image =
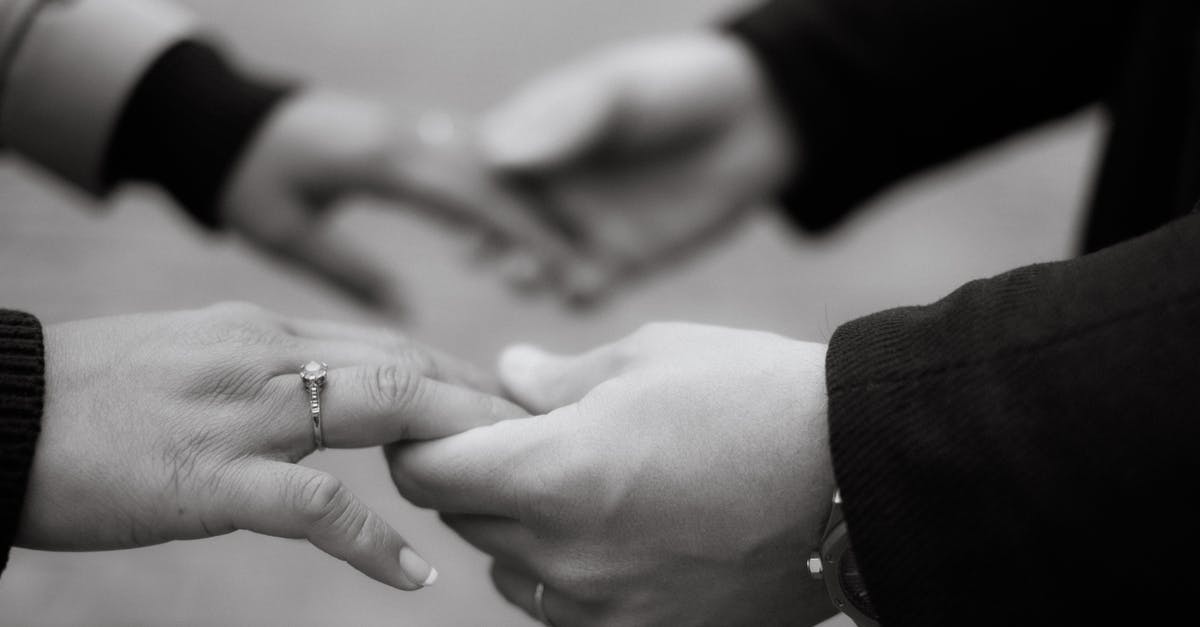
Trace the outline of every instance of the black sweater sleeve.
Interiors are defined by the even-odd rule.
[[[885,311],[845,324],[833,336],[827,360],[832,455],[852,540],[869,589],[887,626],[1158,625],[1177,614],[1195,620],[1195,594],[1200,588],[1200,510],[1194,502],[1200,488],[1200,215],[1191,215],[1134,240],[1071,261],[1031,266],[967,284],[936,304]]]
[[[126,180],[143,180],[160,185],[202,225],[212,228],[220,225],[217,204],[221,190],[237,159],[272,109],[289,91],[288,87],[252,77],[237,70],[211,45],[187,39],[166,50],[151,66],[136,87],[122,111],[106,151],[103,178],[106,188]]]
[[[802,168],[783,195],[783,207],[798,225],[815,230],[831,225],[859,203],[901,177],[1100,99],[1119,59],[1135,2],[1128,0],[773,0],[727,24],[756,54],[793,119]]]
[[[16,533],[36,444],[40,429],[44,384],[44,369],[42,331],[37,319],[27,314],[0,309],[0,571],[7,564],[8,554]]]

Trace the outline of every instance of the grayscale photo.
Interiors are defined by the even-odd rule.
[[[1170,626],[1200,624],[1189,608],[1200,588],[1200,337],[1200,3],[1151,0],[0,0],[0,627],[973,627]]]

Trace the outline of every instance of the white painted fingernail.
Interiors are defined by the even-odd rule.
[[[433,584],[438,579],[438,572],[421,556],[408,546],[404,546],[400,551],[399,562],[401,569],[410,581],[419,583],[423,588]]]

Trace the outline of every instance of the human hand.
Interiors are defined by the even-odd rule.
[[[382,583],[410,591],[432,582],[435,572],[383,519],[360,502],[336,477],[295,463],[315,450],[307,396],[298,373],[300,364],[317,357],[331,364],[323,394],[325,444],[339,448],[365,447],[401,440],[441,437],[488,422],[527,414],[516,406],[482,390],[498,390],[495,381],[450,358],[388,332],[335,323],[284,318],[250,305],[226,304],[200,310],[104,318],[46,327],[46,397],[42,426],[16,541],[22,547],[56,550],[114,549],[220,535],[240,528],[286,538],[303,538]]]
[[[656,269],[697,249],[715,236],[727,233],[754,203],[764,200],[781,186],[797,159],[783,115],[750,53],[737,39],[711,31],[620,45],[570,64],[535,81],[487,116],[480,135],[483,149],[492,165],[529,184],[541,194],[542,208],[577,237],[578,243],[602,270],[583,295],[595,298],[620,281]]]
[[[501,379],[514,396],[539,416],[496,423],[436,441],[388,447],[393,476],[402,494],[417,504],[441,510],[447,523],[467,540],[496,559],[492,577],[503,596],[535,616],[534,587],[545,582],[544,613],[558,627],[589,625],[812,625],[835,613],[822,584],[809,576],[804,560],[819,543],[834,486],[827,442],[824,345],[800,342],[767,333],[677,323],[650,325],[620,341],[575,357],[552,356],[530,347],[512,347],[501,357]]]
[[[309,91],[290,97],[264,124],[232,173],[219,199],[223,221],[260,249],[308,271],[360,299],[379,306],[398,308],[401,298],[395,293],[393,272],[357,250],[355,243],[338,238],[324,219],[340,199],[362,195],[406,202],[439,222],[488,234],[489,239],[526,250],[539,268],[573,269],[573,254],[562,235],[536,219],[523,195],[506,185],[482,160],[472,132],[443,114],[405,115],[363,100],[324,91]]]

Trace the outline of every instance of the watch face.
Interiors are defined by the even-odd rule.
[[[854,550],[848,550],[843,554],[839,568],[839,579],[842,591],[846,596],[847,601],[865,615],[874,620],[879,620],[869,596],[855,554]]]

